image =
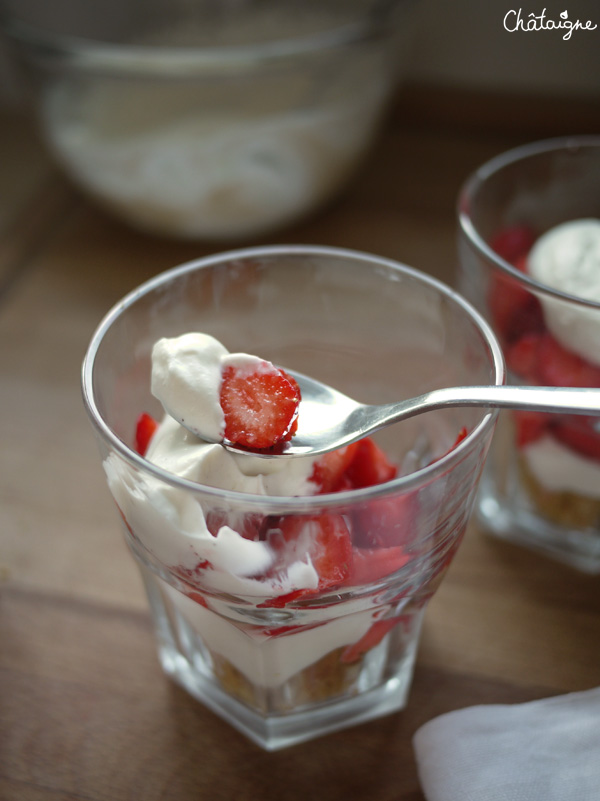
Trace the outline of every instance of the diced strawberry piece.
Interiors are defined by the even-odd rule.
[[[540,302],[530,290],[515,279],[498,271],[493,277],[488,292],[488,303],[492,320],[503,339],[509,342],[513,342],[525,333],[544,330],[543,312]],[[506,229],[495,237],[490,244],[495,251],[522,273],[527,273],[527,257],[534,240],[533,233],[526,227],[518,226],[512,229]]]
[[[223,371],[220,399],[225,418],[225,436],[229,441],[250,449],[267,449],[290,439],[293,432],[301,397],[298,385],[288,377],[285,373],[268,362],[262,362],[259,368],[230,366]]]
[[[207,560],[203,560],[197,564],[194,568],[190,568],[178,566],[172,570],[179,577],[183,584],[183,591],[188,598],[201,605],[207,608],[209,607],[204,597],[195,584],[195,582],[200,576],[203,571],[212,569],[211,563]]]
[[[544,336],[538,333],[530,333],[523,336],[515,342],[507,347],[505,351],[505,355],[508,368],[518,376],[530,382],[537,382],[539,373],[540,346]]]
[[[320,591],[345,581],[349,576],[352,564],[352,545],[348,528],[342,515],[323,514],[317,517],[310,518],[286,517],[282,523],[282,536],[288,550],[288,557],[293,553],[293,560],[309,558],[318,574]]]
[[[488,302],[491,318],[496,327],[499,334],[507,342],[513,342],[526,333],[543,330],[543,314],[540,302],[534,294],[510,276],[497,274],[493,277],[488,293]]]
[[[385,453],[371,438],[367,437],[357,442],[353,457],[347,469],[346,474],[351,486],[355,488],[363,488],[383,483],[396,477],[398,471],[397,466],[390,461]]]
[[[196,603],[208,609],[208,604],[202,594],[196,590],[189,588],[185,588],[185,595]]]
[[[361,548],[354,546],[353,551],[353,560],[351,573],[349,579],[349,584],[354,585],[371,583],[383,578],[401,568],[409,561],[410,557],[401,546],[374,548]]]
[[[349,488],[346,478],[346,472],[352,462],[358,447],[358,442],[324,454],[314,463],[310,480],[316,484],[319,489],[317,494],[322,494],[334,492]]]
[[[588,417],[572,417],[559,418],[552,424],[552,433],[562,443],[584,457],[600,461],[600,431],[596,430],[595,426],[600,418]]]
[[[307,517],[283,516],[277,528],[267,533],[267,540],[277,553],[275,565],[271,568],[270,575],[279,575],[295,562],[310,560],[318,575],[318,586],[316,590],[310,589],[298,590],[288,594],[270,599],[260,606],[273,607],[280,607],[291,601],[310,596],[346,581],[350,574],[353,558],[351,538],[344,518],[340,515],[326,513],[318,516]]]
[[[457,435],[456,439],[452,446],[445,452],[440,456],[433,459],[430,463],[433,463],[446,456],[454,450],[468,435],[468,431],[466,427],[462,427]]]
[[[414,533],[414,528],[417,511],[417,495],[413,493],[408,495],[403,495],[374,499],[367,502],[353,514],[353,534],[354,544],[360,548],[375,548],[400,546],[410,541]]]
[[[389,618],[374,622],[373,624],[363,637],[357,642],[345,648],[341,656],[342,663],[351,663],[357,661],[367,652],[380,643],[383,639],[400,621],[396,618]]]
[[[289,593],[273,597],[261,603],[257,604],[258,608],[283,608],[288,604],[293,602],[315,594],[317,591],[306,589],[296,590]]]
[[[492,238],[489,244],[491,248],[506,261],[513,264],[521,257],[527,254],[535,242],[536,237],[534,231],[528,226],[523,224],[519,224],[500,229]]]
[[[541,341],[539,349],[539,380],[543,385],[573,387],[600,387],[600,367],[591,364],[576,354],[566,349],[555,340],[550,334],[546,334]]]
[[[144,456],[147,451],[151,439],[158,427],[158,422],[147,413],[142,413],[138,418],[136,425],[135,438],[135,449],[140,455]]]
[[[553,418],[547,414],[528,410],[526,411],[513,411],[516,433],[516,443],[518,448],[522,448],[534,442],[543,436],[548,429]]]

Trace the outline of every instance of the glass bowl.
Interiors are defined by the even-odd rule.
[[[101,5],[73,0],[49,4],[9,0],[4,3],[3,26],[32,82],[44,140],[71,178],[97,201],[124,220],[141,229],[173,237],[223,240],[257,236],[288,224],[322,205],[344,185],[371,144],[408,52],[414,0],[243,1],[234,3],[109,0]]]

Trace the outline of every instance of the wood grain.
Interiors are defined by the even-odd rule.
[[[140,579],[124,547],[80,398],[79,369],[87,341],[102,315],[127,291],[158,272],[195,257],[222,249],[222,245],[172,242],[135,233],[98,210],[59,175],[42,150],[28,119],[5,119],[0,130],[0,144],[12,159],[0,164],[5,203],[0,214],[0,364],[2,409],[0,430],[0,798],[6,801],[248,800],[259,799],[337,801],[363,797],[375,801],[422,801],[411,740],[419,725],[443,712],[477,703],[514,703],[600,684],[600,599],[598,581],[483,535],[474,524],[426,616],[414,684],[407,708],[399,714],[275,754],[265,754],[162,676]],[[495,100],[454,99],[464,110],[460,123],[450,112],[451,96],[412,90],[400,96],[385,131],[348,191],[307,220],[265,241],[340,245],[396,258],[452,283],[456,264],[454,202],[461,183],[475,166],[505,149],[530,140],[532,131],[555,133],[563,122],[559,110],[522,126],[483,124],[499,115]]]

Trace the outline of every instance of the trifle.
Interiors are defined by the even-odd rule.
[[[573,387],[600,387],[600,138],[583,137],[543,142],[505,154],[484,167],[464,186],[460,204],[462,289],[487,313],[503,346],[511,380],[515,383]],[[600,572],[600,408],[597,416],[584,417],[518,412],[505,416],[483,486],[478,512],[488,528],[496,533],[542,550],[587,571]]]
[[[424,610],[450,563],[464,533],[496,417],[482,409],[454,409],[425,415],[319,457],[265,458],[272,446],[292,437],[302,413],[302,394],[285,368],[317,377],[366,402],[381,402],[451,384],[503,382],[501,351],[486,324],[464,300],[437,282],[401,265],[352,251],[291,246],[237,251],[190,263],[157,277],[128,296],[109,313],[93,337],[84,365],[84,398],[99,438],[108,485],[123,522],[126,539],[140,567],[150,599],[163,668],[189,692],[265,748],[277,748],[400,709],[407,701]],[[223,437],[247,450],[235,454],[223,446]]]

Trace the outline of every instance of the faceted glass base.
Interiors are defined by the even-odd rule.
[[[140,565],[148,593],[157,633],[159,655],[164,671],[193,696],[239,731],[266,750],[276,750],[391,713],[404,707],[411,683],[424,608],[408,611],[394,628],[356,661],[344,663],[343,648],[336,648],[277,684],[261,685],[253,681],[214,648],[209,648],[197,630],[197,620],[190,611],[188,598],[174,596],[174,590],[144,566]],[[256,643],[248,636],[248,660],[269,658],[262,642]],[[228,631],[230,623],[223,619],[222,626]]]
[[[476,516],[484,529],[503,539],[530,549],[592,575],[600,574],[600,533],[595,529],[582,530],[572,529],[541,517],[538,510],[532,508],[531,502],[518,480],[517,470],[510,471],[508,479],[504,485],[500,485],[493,473],[493,462],[490,462],[481,480],[479,495],[476,506]]]

